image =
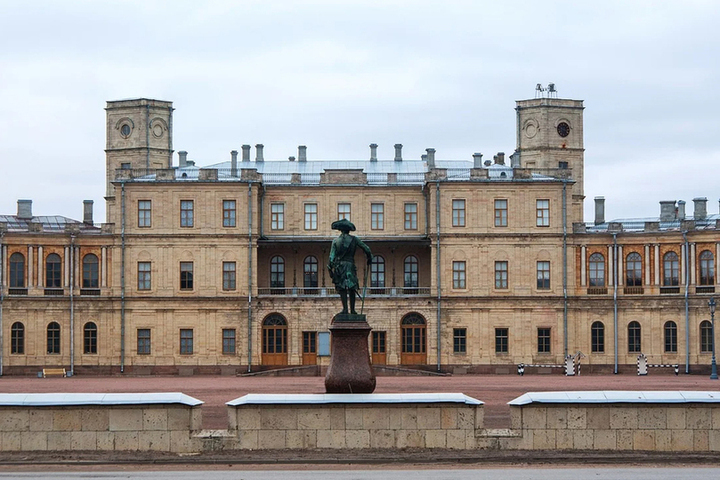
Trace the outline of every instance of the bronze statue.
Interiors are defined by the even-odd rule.
[[[355,263],[355,254],[357,247],[361,248],[367,256],[367,266],[372,263],[372,254],[370,248],[357,237],[348,233],[356,230],[355,225],[346,219],[342,219],[332,223],[332,229],[342,232],[332,243],[328,267],[333,282],[341,298],[343,309],[341,313],[345,314],[349,313],[356,314],[355,307],[356,293],[359,297],[359,284],[357,276],[357,269]],[[350,308],[348,313],[348,295],[350,302]]]

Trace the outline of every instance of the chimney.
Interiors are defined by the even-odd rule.
[[[428,148],[426,149],[427,155],[428,168],[435,168],[435,154],[436,150],[433,148]]]
[[[290,162],[294,162],[296,159],[296,157],[294,156],[289,156],[288,159]]]
[[[94,225],[93,218],[93,200],[83,200],[83,223],[87,225]]]
[[[521,168],[520,153],[521,152],[517,150],[510,156],[511,166],[513,168]]]
[[[426,162],[427,162],[428,156],[427,154],[422,154],[421,157],[421,161]]]
[[[264,162],[263,151],[264,145],[262,144],[256,144],[256,162]]]
[[[677,219],[681,221],[685,220],[685,208],[686,202],[682,200],[680,200],[676,203],[678,204],[677,215]]]
[[[402,161],[402,144],[396,144],[394,145],[395,151],[395,156],[394,160],[397,161]]]
[[[29,220],[33,218],[32,211],[32,200],[17,200],[17,218],[22,219]]]
[[[298,161],[301,162],[306,162],[307,160],[307,148],[305,145],[302,145],[298,146]]]
[[[706,219],[707,215],[707,197],[698,197],[693,199],[694,205],[694,212],[693,216],[694,220],[702,220]]]
[[[178,152],[179,158],[179,168],[185,168],[188,166],[187,163],[187,158],[188,152],[186,151],[180,151]]]
[[[251,146],[249,145],[242,145],[241,150],[242,148],[242,161],[245,162],[249,162],[250,160],[250,154]]]
[[[483,154],[481,153],[475,153],[471,156],[473,156],[473,168],[482,168],[482,158]]]
[[[505,163],[504,156],[505,156],[504,152],[498,152],[496,156],[495,155],[496,164],[501,165],[505,165]]]
[[[660,222],[673,222],[676,218],[676,213],[675,206],[676,202],[674,201],[660,201],[661,210],[660,215]]]
[[[237,161],[238,151],[234,150],[233,150],[229,153],[231,153],[231,176],[237,176]]]
[[[599,196],[594,198],[595,204],[595,225],[605,224],[605,200],[603,196]]]
[[[373,143],[369,145],[371,153],[370,154],[370,161],[372,162],[376,162],[377,160],[377,151],[378,145],[374,143]]]

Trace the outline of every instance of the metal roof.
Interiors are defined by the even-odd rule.
[[[85,232],[92,231],[100,231],[100,228],[92,225],[88,225],[82,222],[61,216],[35,216],[30,219],[20,218],[14,215],[0,215],[0,223],[6,224],[9,232],[26,232],[30,231],[29,224],[40,224],[45,232],[63,232],[67,226],[72,225],[78,226],[80,230]]]
[[[645,217],[641,218],[618,219],[596,225],[593,223],[586,223],[586,229],[587,233],[614,233],[609,230],[610,224],[620,224],[622,227],[622,232],[641,232],[646,231],[646,223],[658,223],[658,227],[659,231],[682,231],[682,222],[678,220],[668,222],[660,221],[660,217]],[[717,222],[720,218],[720,214],[711,214],[702,219],[695,220],[693,216],[687,216],[684,221],[695,221],[695,230],[712,229],[716,228]]]

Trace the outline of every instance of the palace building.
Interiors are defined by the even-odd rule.
[[[605,221],[603,198],[595,198],[595,221],[583,222],[584,189],[583,101],[543,97],[516,102],[518,140],[514,154],[483,161],[481,154],[468,154],[468,161],[445,160],[430,147],[420,159],[405,159],[399,143],[390,158],[381,158],[373,143],[365,160],[313,161],[304,145],[288,160],[265,160],[262,145],[244,145],[223,162],[197,167],[182,150],[174,161],[172,102],[146,99],[107,102],[106,189],[107,223],[94,223],[91,200],[85,202],[82,221],[55,216],[34,216],[31,200],[18,200],[17,215],[0,215],[0,374],[33,374],[45,367],[63,367],[74,373],[190,374],[211,373],[233,374],[265,369],[329,364],[329,324],[341,306],[327,270],[333,220],[348,218],[375,255],[368,268],[358,252],[359,275],[367,299],[361,305],[373,330],[369,341],[373,364],[455,372],[514,373],[516,364],[561,364],[567,354],[584,353],[585,370],[634,372],[638,354],[644,353],[652,363],[679,364],[684,372],[708,371],[714,336],[707,302],[715,292],[720,254],[720,214],[708,214],[706,198],[695,198],[692,215],[686,214],[684,201],[661,202],[659,217]]]

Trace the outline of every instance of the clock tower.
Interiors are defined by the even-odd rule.
[[[519,156],[519,166],[543,174],[554,175],[558,169],[570,169],[570,177],[575,183],[568,187],[571,194],[568,198],[568,223],[581,222],[583,218],[584,180],[583,101],[566,99],[544,97],[516,102],[517,122],[517,147],[515,156]]]

